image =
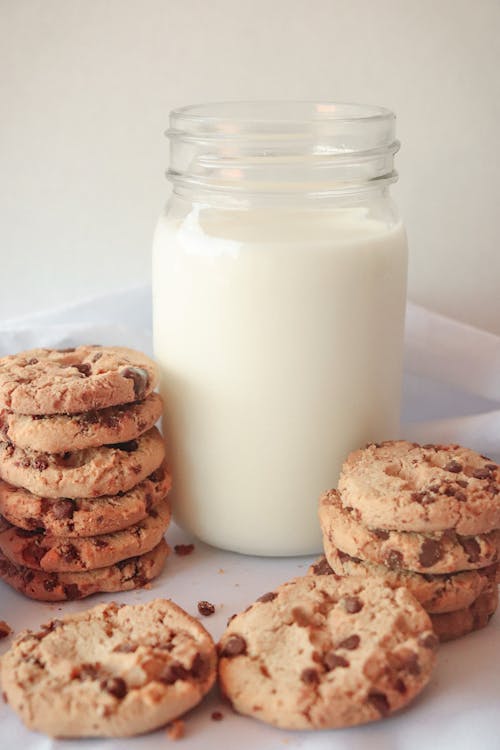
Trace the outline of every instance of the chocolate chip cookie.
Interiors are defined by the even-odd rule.
[[[27,631],[19,635],[2,659],[2,687],[8,703],[30,729],[56,737],[112,736],[125,737],[152,731],[184,713],[198,703],[212,686],[216,675],[216,654],[212,638],[199,623],[171,601],[157,599],[142,605],[101,604],[89,610],[49,623],[36,632]]]
[[[156,428],[152,428],[137,439],[124,443],[68,452],[62,454],[40,453],[29,450],[23,450],[5,442],[0,442],[0,478],[12,485],[24,488],[35,494],[50,498],[84,498],[115,494],[127,491],[140,482],[160,466],[164,459],[165,451],[162,436]]]
[[[352,556],[393,569],[404,569],[424,573],[440,574],[486,567],[498,561],[500,546],[500,529],[473,536],[460,536],[454,531],[423,533],[391,531],[384,529],[372,529],[362,525],[357,519],[356,513],[343,503],[338,492],[333,490],[324,494],[320,500],[319,513],[325,547],[331,544]]]
[[[22,488],[16,488],[0,479],[0,514],[13,525],[28,531],[44,531],[51,536],[80,537],[87,537],[119,531],[139,522],[168,495],[171,485],[171,477],[164,467],[160,467],[147,478],[127,492],[118,494],[88,499],[58,498],[54,499],[37,496]]]
[[[434,631],[441,642],[454,640],[487,626],[498,605],[498,585],[492,584],[468,607],[452,612],[441,614],[435,614],[431,615],[431,619]]]
[[[455,445],[420,445],[403,441],[392,441],[379,444],[372,444],[349,455],[342,468],[338,486],[343,507],[352,508],[355,519],[367,527],[399,531],[411,531],[424,533],[451,530],[462,536],[481,534],[500,528],[500,468],[495,462],[469,449]]]
[[[326,574],[329,566],[332,573],[342,576],[358,576],[383,580],[393,587],[405,586],[429,613],[445,613],[468,607],[495,581],[499,570],[499,563],[480,569],[440,575],[422,574],[400,569],[391,569],[384,566],[367,562],[343,552],[330,543],[325,544],[325,556],[309,568],[309,574]]]
[[[22,449],[40,452],[58,453],[127,442],[135,439],[155,425],[162,413],[162,400],[158,393],[152,393],[142,401],[78,414],[66,415],[59,414],[46,416],[19,414],[4,410],[0,412],[0,435],[3,441],[9,442]]]
[[[50,349],[35,349],[0,358],[0,408],[17,413],[34,415],[75,414],[145,399],[155,388],[159,380],[155,363],[143,354],[124,347],[81,346],[62,350]]]
[[[35,569],[51,572],[81,572],[111,565],[124,559],[146,553],[159,543],[170,521],[170,507],[164,499],[156,508],[152,508],[146,518],[131,527],[111,533],[90,537],[55,537],[42,532],[32,532],[17,528],[0,517],[0,551],[14,563]]]
[[[170,550],[165,541],[161,540],[159,544],[146,554],[123,560],[113,565],[79,573],[48,573],[12,563],[0,550],[0,579],[22,594],[34,600],[52,602],[80,599],[101,592],[115,592],[132,590],[143,586],[160,575]]]
[[[285,729],[312,729],[344,727],[381,719],[408,704],[423,688],[429,680],[435,661],[434,649],[437,643],[428,615],[409,592],[402,588],[394,589],[373,579],[341,578],[334,575],[318,575],[295,579],[262,596],[254,605],[232,619],[219,644],[219,677],[221,687],[237,711]]]

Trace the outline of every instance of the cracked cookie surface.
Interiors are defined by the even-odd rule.
[[[39,415],[80,413],[141,400],[150,394],[159,382],[155,363],[142,353],[123,347],[81,346],[76,348],[60,349],[34,349],[0,358],[0,408],[23,414]]]
[[[0,578],[17,591],[34,600],[50,602],[75,600],[87,597],[96,593],[127,591],[141,587],[160,575],[170,549],[163,539],[159,544],[146,554],[121,561],[113,565],[80,573],[49,573],[32,569],[12,562],[0,551]]]
[[[160,467],[156,471],[126,493],[87,499],[54,498],[46,498],[35,495],[22,488],[16,488],[0,479],[0,514],[13,525],[28,531],[44,531],[53,536],[78,537],[87,537],[119,531],[139,522],[166,497],[171,487],[171,477],[164,467]]]
[[[213,641],[202,625],[170,600],[157,599],[142,605],[120,605],[113,602],[49,623],[36,633],[28,631],[19,635],[2,659],[2,687],[9,703],[29,728],[56,737],[113,736],[130,736],[150,731],[165,724],[188,710],[198,703],[213,684],[216,673],[216,655]]]
[[[338,491],[331,490],[320,497],[319,514],[325,547],[331,544],[352,556],[393,569],[404,569],[424,573],[443,574],[486,567],[498,561],[500,546],[500,529],[473,536],[460,536],[454,531],[419,533],[407,531],[402,532],[367,528],[356,520],[355,513],[344,506]]]
[[[351,453],[343,465],[338,486],[344,508],[352,508],[359,522],[369,527],[403,531],[429,532],[453,529],[460,535],[473,535],[485,533],[500,527],[500,468],[495,462],[469,449],[454,445],[419,445],[405,441],[390,441],[379,444],[370,444],[364,449]]]
[[[334,575],[317,575],[294,579],[264,595],[248,609],[231,620],[219,643],[219,677],[221,688],[237,711],[285,729],[311,729],[343,727],[378,720],[405,706],[420,692],[429,680],[435,661],[436,638],[428,615],[409,592],[402,588],[394,590],[384,583],[358,578],[340,578]]]
[[[159,543],[170,522],[170,507],[164,499],[156,508],[151,508],[146,518],[131,527],[111,533],[88,537],[57,537],[41,532],[28,532],[13,526],[0,517],[0,551],[13,562],[37,570],[52,572],[81,572],[111,565],[124,559],[148,552]]]
[[[78,414],[34,415],[18,414],[4,410],[0,414],[0,435],[4,441],[9,442],[20,448],[40,452],[59,453],[125,442],[135,439],[155,425],[162,413],[162,400],[158,393],[152,393],[142,401]]]
[[[310,567],[308,573],[313,575],[333,573],[342,576],[359,576],[367,578],[372,577],[386,582],[393,587],[405,586],[429,614],[444,613],[464,608],[472,604],[482,592],[489,588],[499,575],[499,563],[481,569],[440,575],[422,574],[400,569],[390,569],[382,565],[373,564],[351,556],[329,543],[325,547],[325,557],[321,558]]]
[[[12,485],[24,488],[35,494],[50,498],[68,497],[66,498],[95,497],[114,494],[127,491],[140,482],[160,466],[164,459],[165,451],[163,439],[157,428],[153,427],[137,439],[124,443],[68,452],[61,454],[40,453],[28,450],[23,450],[4,442],[0,442],[0,478]]]

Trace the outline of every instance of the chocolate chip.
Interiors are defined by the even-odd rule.
[[[190,672],[192,676],[196,679],[204,680],[207,677],[210,670],[210,664],[209,659],[205,656],[198,652],[195,656],[193,662]]]
[[[82,374],[86,377],[90,377],[92,370],[91,365],[87,363],[82,363],[80,364],[75,364],[74,367]]]
[[[108,679],[101,682],[100,685],[101,688],[118,699],[122,699],[127,695],[128,689],[126,683],[122,678],[118,677],[113,677]]]
[[[98,536],[94,538],[93,537],[92,542],[94,547],[98,549],[103,549],[108,547],[110,543],[104,539],[103,539]]]
[[[150,481],[154,482],[158,482],[162,481],[165,477],[166,473],[165,468],[164,466],[161,466],[153,472],[148,477]]]
[[[473,563],[477,562],[480,558],[481,547],[477,540],[473,537],[462,537],[457,539],[466,553],[468,557],[469,562]]]
[[[179,544],[174,546],[174,550],[177,555],[181,556],[185,556],[189,555],[193,552],[195,548],[195,544]]]
[[[409,653],[401,655],[401,664],[410,674],[417,675],[421,674],[421,668],[419,663],[417,654],[414,652],[409,652]]]
[[[357,649],[361,640],[359,635],[353,635],[343,640],[337,644],[337,648],[343,648],[349,650],[353,650]]]
[[[427,503],[430,499],[427,491],[419,491],[417,492],[412,492],[411,495],[411,501],[423,504],[427,501]]]
[[[63,586],[64,596],[69,600],[74,600],[79,598],[81,594],[77,584],[68,584]]]
[[[389,533],[387,530],[379,529],[373,529],[372,532],[378,539],[383,540],[387,540],[389,537]]]
[[[312,566],[312,570],[315,575],[332,575],[333,571],[328,562],[325,556],[317,562]]]
[[[76,504],[74,500],[67,498],[63,498],[58,500],[53,504],[52,508],[52,512],[55,519],[59,520],[72,518],[76,508]]]
[[[372,704],[380,714],[382,716],[387,716],[390,710],[390,705],[388,701],[387,697],[384,693],[376,691],[370,691],[367,697],[368,702]]]
[[[273,601],[277,596],[278,595],[274,592],[268,592],[260,596],[257,600],[258,602],[265,603]]]
[[[491,471],[489,468],[483,467],[485,468],[479,468],[473,471],[472,473],[472,477],[482,480],[485,479],[489,479],[491,476]]]
[[[144,369],[130,366],[123,368],[120,372],[121,376],[125,378],[133,380],[134,393],[137,401],[143,399],[146,393],[149,382],[149,378],[148,374]]]
[[[54,573],[55,574],[51,574],[48,578],[44,579],[43,584],[44,588],[47,592],[51,592],[57,587],[58,583],[58,576]]]
[[[327,672],[339,667],[347,668],[350,664],[348,660],[342,656],[335,653],[336,652],[331,651],[326,654],[323,658],[323,663]]]
[[[197,607],[200,614],[204,616],[209,616],[215,613],[215,606],[211,603],[205,600],[198,601]]]
[[[363,605],[359,597],[353,596],[351,597],[346,597],[343,601],[346,612],[353,614],[358,612],[362,609]]]
[[[160,681],[168,685],[173,684],[178,680],[185,680],[189,675],[189,671],[179,662],[175,661],[166,666],[166,667],[162,673],[159,677]]]
[[[32,463],[33,467],[39,471],[44,471],[49,466],[49,462],[47,458],[44,456],[39,456],[35,457]]]
[[[23,559],[29,566],[34,566],[39,567],[40,561],[48,551],[48,548],[41,546],[38,541],[29,542],[23,549],[22,554]]]
[[[136,451],[138,449],[139,445],[138,441],[134,439],[126,442],[109,445],[109,447],[123,451],[128,453]]]
[[[76,351],[75,347],[70,347],[66,348],[62,348],[56,349],[54,351],[61,353],[71,353]]]
[[[79,559],[79,551],[74,545],[70,543],[65,543],[67,544],[62,545],[60,549],[60,554],[63,560],[68,563],[74,562],[74,561]]]
[[[466,494],[460,490],[456,490],[454,494],[455,499],[460,502],[464,502],[468,499],[467,498]]]
[[[27,364],[30,365],[34,365],[38,363],[40,361],[36,358],[32,358],[28,360]]]
[[[443,550],[439,541],[427,538],[422,544],[419,555],[419,561],[422,567],[430,567],[436,564],[443,556]]]
[[[94,680],[98,677],[100,669],[100,663],[91,664],[84,663],[77,667],[72,671],[71,676],[73,679],[77,678],[81,680]]]
[[[247,649],[247,645],[245,640],[242,636],[236,635],[231,635],[226,641],[222,648],[220,656],[225,657],[229,657],[229,658],[244,654],[245,654]]]
[[[211,719],[215,721],[219,721],[223,720],[224,716],[220,711],[213,711],[211,715]]]
[[[307,613],[300,607],[294,607],[292,610],[292,616],[295,623],[300,627],[307,627],[310,623],[310,619]]]
[[[449,461],[444,467],[444,470],[453,473],[459,473],[463,470],[463,466],[457,461],[453,459],[453,460]]]
[[[92,362],[94,363],[96,362],[103,356],[101,352],[97,352],[92,358]]]
[[[301,681],[308,685],[317,684],[319,681],[319,677],[318,673],[315,669],[311,668],[305,668],[301,673],[300,677]]]
[[[9,625],[4,621],[0,621],[0,640],[6,638],[12,631]]]
[[[391,548],[384,556],[384,562],[387,567],[391,569],[397,569],[403,567],[403,555],[397,550]]]
[[[395,681],[394,686],[395,690],[401,694],[403,694],[407,692],[407,688],[403,680],[399,678]]]
[[[419,637],[419,642],[423,647],[434,650],[439,645],[439,640],[437,636],[433,633],[429,633]]]

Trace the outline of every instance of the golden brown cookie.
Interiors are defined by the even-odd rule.
[[[480,569],[440,575],[422,574],[400,569],[390,569],[384,566],[367,562],[343,552],[330,543],[325,546],[325,556],[309,567],[309,574],[326,574],[329,567],[331,572],[341,576],[351,576],[372,577],[386,582],[394,588],[404,586],[429,613],[444,613],[468,607],[495,581],[499,570],[499,563]]]
[[[331,544],[354,557],[394,569],[404,569],[424,573],[440,574],[486,567],[498,561],[500,545],[500,530],[495,530],[484,534],[468,537],[459,536],[453,531],[421,533],[392,531],[365,527],[357,520],[355,512],[344,506],[337,491],[331,490],[323,495],[320,499],[319,513],[325,546]]]
[[[434,631],[441,642],[444,642],[457,639],[477,630],[484,628],[489,622],[496,610],[498,605],[498,587],[495,583],[482,593],[469,607],[452,612],[441,614],[435,614],[431,615],[431,619]]]
[[[170,521],[170,507],[164,499],[156,508],[152,508],[146,518],[131,527],[112,533],[89,537],[56,537],[40,532],[28,532],[13,526],[0,517],[0,551],[14,563],[38,570],[50,572],[80,572],[112,565],[122,560],[148,552],[159,543]]]
[[[3,410],[0,414],[0,435],[5,442],[9,442],[22,449],[40,452],[59,453],[126,442],[135,439],[155,425],[162,413],[162,400],[158,393],[152,393],[142,401],[78,414],[51,415],[47,416],[20,414]]]
[[[22,594],[34,600],[52,602],[80,599],[101,592],[115,592],[132,590],[143,586],[160,575],[170,550],[164,539],[147,554],[123,560],[110,566],[80,573],[48,573],[12,563],[0,550],[0,579]]]
[[[88,499],[59,498],[55,499],[39,497],[22,488],[16,488],[0,479],[0,514],[13,525],[28,531],[44,531],[53,536],[84,537],[110,533],[124,529],[137,523],[146,517],[151,509],[156,507],[167,495],[171,486],[171,477],[164,467],[160,467],[143,481],[125,493]]]
[[[35,349],[0,358],[0,408],[23,414],[41,415],[56,414],[75,414],[141,400],[147,397],[155,388],[158,382],[157,368],[154,362],[142,353],[123,347],[82,346],[63,350],[49,349]]]
[[[343,508],[351,508],[357,521],[368,527],[399,531],[411,531],[423,533],[451,530],[462,536],[481,534],[500,528],[500,468],[495,462],[469,449],[455,445],[420,445],[403,441],[390,441],[379,444],[370,444],[365,449],[352,452],[343,465],[338,485]]]
[[[219,676],[221,688],[237,711],[285,729],[312,729],[346,727],[380,719],[407,705],[426,685],[434,668],[437,639],[432,631],[429,616],[405,588],[394,589],[373,579],[359,578],[340,578],[334,575],[318,575],[295,579],[262,596],[255,604],[231,620],[219,643]]]
[[[198,703],[212,686],[216,675],[216,654],[212,639],[202,625],[170,600],[157,599],[141,605],[101,604],[89,610],[47,624],[38,632],[26,631],[15,639],[10,649],[2,658],[2,687],[9,704],[29,728],[56,737],[115,736],[130,736],[152,731],[184,713]]]
[[[165,451],[162,436],[156,428],[152,428],[135,440],[120,444],[69,452],[61,454],[39,453],[32,451],[19,449],[8,443],[0,442],[0,478],[12,485],[24,488],[35,494],[50,498],[84,498],[118,494],[127,491],[140,482],[160,466],[164,459]]]

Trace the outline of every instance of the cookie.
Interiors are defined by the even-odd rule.
[[[143,354],[123,347],[79,346],[81,347],[60,350],[52,349],[35,349],[0,358],[0,408],[23,414],[38,415],[61,414],[76,414],[132,402],[144,399],[154,390],[159,380],[155,363]]]
[[[10,649],[2,658],[2,687],[9,704],[29,728],[56,737],[77,737],[98,736],[125,737],[152,731],[184,713],[197,704],[212,686],[216,675],[216,654],[212,639],[202,625],[171,601],[157,599],[141,605],[101,604],[89,610],[47,624],[38,632],[26,631],[15,639]]]
[[[409,592],[402,588],[393,590],[385,584],[374,580],[323,575],[297,578],[264,595],[252,606],[231,620],[219,644],[219,677],[221,688],[237,711],[285,729],[314,729],[346,727],[380,719],[405,706],[420,692],[429,680],[435,661],[434,649],[437,643],[428,615]]]
[[[449,574],[437,575],[422,574],[404,570],[390,569],[384,566],[373,564],[351,556],[338,549],[329,542],[325,547],[325,556],[310,567],[309,574],[326,574],[326,568],[330,567],[331,572],[341,576],[360,576],[366,578],[373,578],[387,582],[393,588],[404,586],[429,613],[443,613],[465,608],[471,605],[484,590],[491,586],[491,582],[495,581],[499,568],[498,563],[486,568]]]
[[[355,513],[343,506],[338,492],[333,490],[324,494],[320,500],[319,516],[323,534],[324,546],[333,545],[350,555],[372,563],[382,564],[391,569],[404,569],[424,573],[442,574],[486,567],[498,561],[500,546],[500,530],[470,537],[460,536],[453,531],[422,533],[391,531],[367,528],[356,520]]]
[[[110,566],[79,573],[47,573],[12,563],[0,550],[0,578],[17,591],[34,600],[52,602],[80,599],[101,592],[110,592],[127,591],[141,587],[160,575],[170,550],[166,542],[162,539],[159,544],[146,554],[124,560]]]
[[[80,572],[113,565],[121,560],[146,553],[159,543],[170,521],[170,509],[167,501],[162,501],[156,508],[152,508],[146,518],[129,528],[111,533],[90,537],[55,537],[39,532],[30,532],[13,526],[0,517],[0,549],[12,562],[37,570],[52,572]]]
[[[140,482],[160,466],[164,459],[165,451],[162,436],[156,428],[152,428],[136,440],[125,443],[57,454],[43,453],[19,449],[8,443],[0,442],[0,478],[12,485],[25,488],[31,492],[49,498],[84,498],[118,494],[127,491]]]
[[[434,631],[439,638],[440,642],[444,642],[457,639],[470,633],[485,627],[497,609],[498,601],[498,585],[492,585],[477,598],[469,607],[449,613],[431,615],[431,619]]]
[[[358,521],[368,527],[402,531],[412,531],[424,533],[453,529],[463,537],[486,533],[500,527],[500,470],[498,464],[468,449],[454,445],[428,445],[422,446],[404,441],[392,441],[379,444],[372,444],[349,455],[342,468],[338,486],[343,506],[352,508]]]
[[[13,525],[28,531],[44,531],[52,536],[84,537],[110,533],[124,529],[137,523],[146,517],[151,509],[156,507],[167,495],[171,486],[171,475],[161,466],[139,484],[126,493],[90,499],[83,498],[79,499],[62,498],[54,499],[39,497],[22,488],[16,488],[0,480],[0,514]]]
[[[151,393],[144,401],[71,415],[51,415],[47,416],[19,414],[6,411],[0,412],[0,434],[5,442],[9,442],[22,449],[42,452],[59,453],[126,442],[137,438],[152,427],[162,415],[162,400],[158,393]]]

